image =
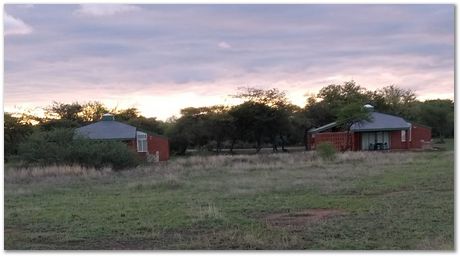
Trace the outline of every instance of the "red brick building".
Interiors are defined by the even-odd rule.
[[[169,142],[166,137],[159,135],[151,134],[138,130],[136,127],[115,121],[114,116],[106,113],[101,120],[95,123],[85,126],[76,129],[76,133],[87,138],[97,140],[116,140],[125,142],[133,150],[137,152],[140,157],[152,161],[165,161],[169,159]]]
[[[308,134],[307,143],[309,149],[314,150],[318,144],[325,142],[332,143],[339,151],[350,150],[356,151],[361,150],[398,150],[421,149],[427,148],[431,146],[431,128],[416,123],[406,122],[403,118],[378,112],[370,111],[370,120],[354,123],[351,127],[350,132],[344,131],[338,127],[337,123],[334,122],[314,129],[309,130]]]

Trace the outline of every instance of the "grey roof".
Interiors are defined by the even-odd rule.
[[[376,112],[371,112],[371,121],[364,121],[355,123],[350,127],[351,131],[363,132],[368,131],[377,131],[394,130],[398,130],[409,129],[411,124],[403,119],[403,118],[387,114]],[[310,133],[316,133],[324,131],[337,126],[337,122],[333,122],[317,128],[313,128],[308,131]]]
[[[351,131],[373,131],[394,130],[398,130],[409,129],[411,124],[404,120],[403,118],[391,115],[381,113],[377,112],[371,112],[371,121],[365,121],[354,123],[351,127]]]
[[[132,139],[136,138],[136,127],[119,122],[115,121],[98,121],[98,122],[85,126],[76,129],[76,134],[92,139]]]
[[[332,123],[327,124],[323,126],[317,128],[313,128],[308,131],[310,133],[317,133],[322,131],[327,130],[336,126],[337,124],[336,122],[332,122]]]

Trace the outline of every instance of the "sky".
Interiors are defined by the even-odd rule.
[[[236,93],[239,87],[276,88],[286,91],[290,101],[302,107],[305,103],[307,95],[316,94],[322,87],[352,80],[371,91],[391,84],[413,90],[419,99],[454,98],[454,48],[455,34],[454,5],[260,5],[153,5],[91,4],[76,5],[66,4],[6,4],[4,13],[4,111],[17,112],[48,106],[54,101],[65,103],[99,101],[110,107],[137,107],[144,116],[163,119],[179,114],[181,108],[239,103],[231,95]]]

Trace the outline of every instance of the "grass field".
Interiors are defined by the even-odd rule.
[[[176,158],[167,163],[120,172],[104,170],[83,169],[79,167],[56,167],[28,169],[5,168],[5,249],[260,249],[431,249],[454,250],[454,153],[450,150],[434,152],[410,152],[392,153],[370,152],[349,152],[341,154],[332,162],[324,162],[312,152],[299,152],[287,154],[272,154]]]

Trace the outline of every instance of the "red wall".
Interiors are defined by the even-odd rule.
[[[425,143],[423,142],[430,142],[432,138],[431,130],[432,129],[427,127],[412,123],[410,148],[423,148],[423,147]]]
[[[389,135],[390,137],[390,149],[408,149],[409,147],[409,143],[408,145],[409,140],[409,136],[407,132],[406,133],[406,141],[404,142],[401,141],[401,130],[397,130],[395,131],[391,131]]]
[[[347,142],[347,132],[327,132],[323,133],[318,133],[314,134],[314,138],[310,141],[311,149],[313,150],[317,148],[315,147],[321,143],[328,142],[333,144],[338,151],[340,151],[345,150]],[[353,144],[352,137],[350,134],[349,142],[348,142],[351,147]]]
[[[390,149],[398,150],[409,149],[420,149],[424,147],[426,143],[431,141],[431,129],[427,127],[412,123],[411,131],[406,131],[406,141],[404,142],[401,141],[401,130],[393,131],[389,131],[390,143]],[[337,150],[343,150],[346,146],[346,140],[347,132],[325,132],[323,133],[309,134],[308,141],[308,145],[310,150],[315,150],[317,145],[323,142],[330,142],[335,146]],[[361,133],[354,133],[349,137],[351,137],[349,143],[353,150],[360,150],[361,146]]]
[[[328,142],[332,143],[338,151],[346,150],[347,142],[347,132],[325,132],[323,133],[309,134],[308,139],[308,150],[315,150],[317,145],[321,143]],[[361,141],[361,135],[358,133],[350,133],[348,143],[352,150],[359,150]]]
[[[361,133],[353,133],[353,143],[352,150],[355,151],[360,150],[361,148]]]
[[[149,135],[148,136],[148,149],[149,153],[155,155],[158,150],[159,154],[159,160],[161,161],[165,161],[169,159],[169,142],[167,138],[161,136]]]
[[[170,156],[169,149],[169,142],[167,138],[160,136],[152,135],[148,135],[148,150],[149,154],[155,155],[158,150],[159,154],[159,159],[160,161],[164,161],[168,160]],[[137,140],[133,139],[134,140],[125,141],[129,147],[133,150],[138,153],[139,156],[144,159],[146,158],[146,153],[144,152],[137,152]]]

